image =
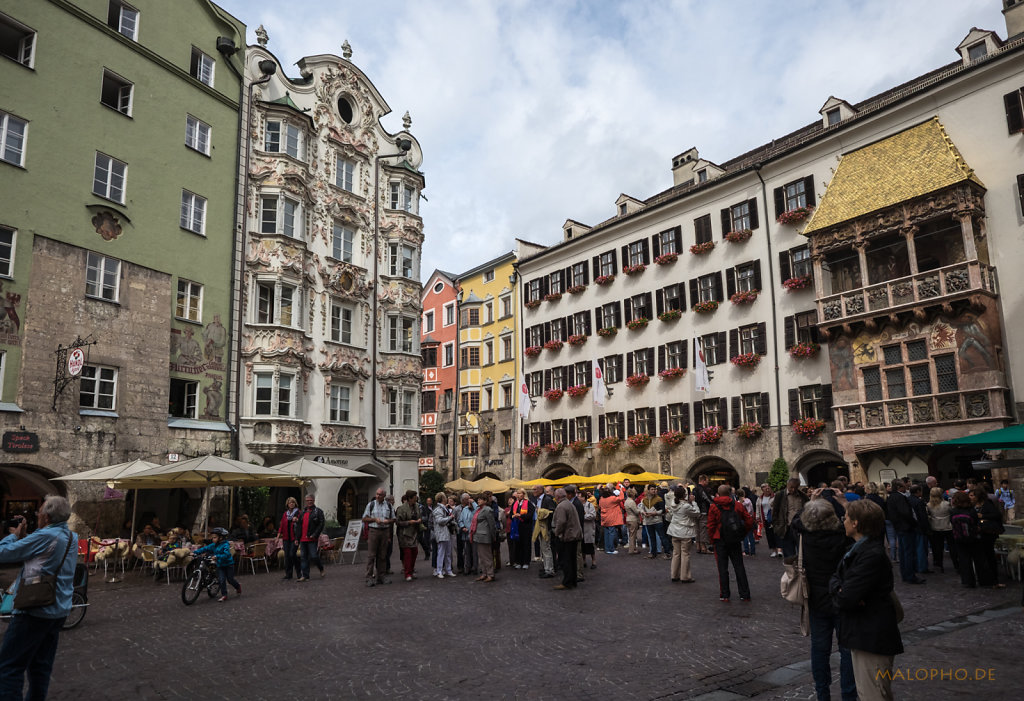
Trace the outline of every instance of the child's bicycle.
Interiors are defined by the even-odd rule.
[[[87,594],[89,575],[87,565],[78,562],[75,569],[73,580],[72,607],[62,627],[63,630],[70,630],[79,625],[84,618],[89,604]],[[0,620],[9,620],[12,615],[14,594],[8,590],[2,591],[3,601],[0,605]]]
[[[197,600],[202,590],[206,590],[210,599],[219,596],[219,582],[217,571],[216,556],[206,555],[200,557],[191,564],[190,571],[186,577],[182,587],[181,596],[184,605],[191,605]]]

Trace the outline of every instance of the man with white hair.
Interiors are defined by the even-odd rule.
[[[21,589],[25,582],[38,577],[56,575],[55,595],[53,600],[42,605],[26,606],[15,594],[15,610],[0,647],[0,699],[21,698],[25,675],[28,671],[28,699],[42,699],[46,697],[58,643],[58,636],[72,605],[73,582],[78,553],[70,555],[73,545],[77,543],[77,535],[70,530],[67,523],[71,510],[66,498],[55,495],[46,497],[37,515],[37,530],[26,536],[27,522],[20,515],[17,527],[9,529],[9,535],[0,542],[0,563],[20,562],[24,563],[14,589]]]
[[[562,582],[554,588],[560,590],[574,589],[577,585],[577,554],[578,546],[582,539],[582,521],[573,502],[568,496],[566,489],[560,488],[555,491],[555,499],[557,503],[553,518],[552,528],[560,543],[563,577]]]
[[[470,536],[473,516],[477,506],[468,493],[462,493],[461,498],[461,509],[458,517],[460,549],[463,553],[463,566],[459,569],[459,574],[472,574],[478,570],[478,564],[475,547]]]

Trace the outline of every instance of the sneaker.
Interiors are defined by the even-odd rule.
[[[618,551],[617,550],[614,550],[610,551],[605,551],[605,554],[609,555],[613,555],[618,554]]]
[[[304,577],[300,577],[295,581],[300,582],[305,582],[309,581],[309,578]]]
[[[749,597],[744,597],[740,599],[742,600],[740,601],[749,603],[751,600],[751,598]]]
[[[229,598],[225,595],[220,597],[216,600],[219,602],[226,602],[228,599]]]
[[[405,579],[405,581],[409,582],[413,581],[413,577],[411,576],[407,576]]]
[[[730,601],[731,600],[727,597],[720,597],[720,601],[725,603],[729,603]]]
[[[440,573],[437,574],[433,576],[437,577],[436,578],[440,579],[444,579],[444,575]]]
[[[452,572],[449,572],[444,575],[444,576],[449,577],[454,577],[458,576],[456,574]]]
[[[375,579],[369,577],[366,581],[366,586],[369,587],[374,587],[377,583]]]
[[[324,570],[320,570],[320,577],[321,579],[325,578],[326,574],[326,571]]]

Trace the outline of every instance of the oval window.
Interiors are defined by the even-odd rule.
[[[434,287],[433,289],[435,293],[440,293],[444,288],[444,283],[442,282],[437,282]]]
[[[338,100],[338,108],[339,114],[343,121],[349,124],[352,122],[354,115],[352,107],[349,101],[344,97],[340,97]]]

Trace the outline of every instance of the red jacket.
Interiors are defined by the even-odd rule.
[[[619,496],[614,495],[601,498],[599,503],[601,515],[601,526],[620,526],[624,524],[624,518],[623,509],[624,497],[621,491]]]
[[[719,507],[734,508],[743,520],[748,533],[754,526],[754,520],[751,514],[746,510],[742,504],[737,502],[730,496],[716,496],[709,508],[708,515],[707,525],[709,536],[712,541],[721,540],[721,516]]]

